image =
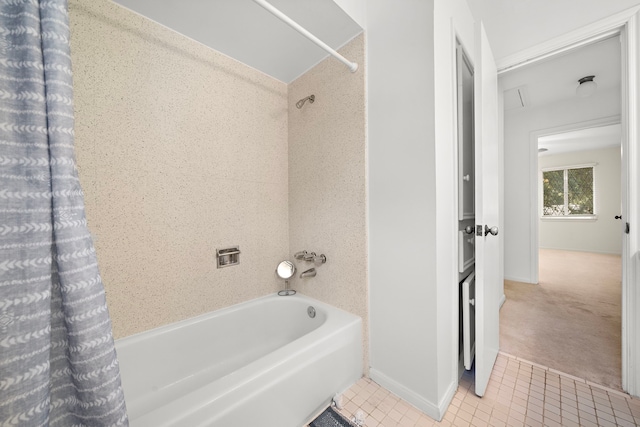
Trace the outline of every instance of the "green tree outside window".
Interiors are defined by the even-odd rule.
[[[579,168],[567,168],[555,170],[544,171],[542,175],[543,193],[543,216],[582,216],[594,214],[594,183],[593,167],[581,167]]]

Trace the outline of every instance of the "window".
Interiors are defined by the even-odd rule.
[[[594,216],[594,179],[593,166],[580,166],[576,167],[569,167],[557,169],[550,169],[543,171],[542,175],[543,193],[543,217],[590,217]]]

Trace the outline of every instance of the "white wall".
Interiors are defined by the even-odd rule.
[[[456,148],[454,128],[454,89],[455,27],[469,52],[473,54],[473,20],[464,0],[406,1],[401,3],[374,0],[367,2],[368,109],[370,252],[370,377],[438,420],[444,413],[457,385],[457,271],[455,246],[457,242],[457,213],[455,185]]]
[[[539,225],[539,247],[546,248],[617,254],[621,254],[622,244],[622,221],[614,219],[614,215],[620,215],[621,197],[621,157],[620,146],[607,149],[584,151],[545,156],[540,156],[538,162],[539,170],[545,168],[597,163],[594,169],[594,186],[595,190],[594,211],[597,216],[597,220],[547,219],[541,219]]]
[[[458,382],[458,288],[459,279],[458,270],[458,200],[457,196],[458,176],[458,159],[456,97],[456,74],[455,55],[456,37],[460,42],[470,58],[474,58],[475,46],[475,23],[470,10],[464,0],[437,0],[435,4],[434,25],[435,102],[436,210],[436,283],[438,315],[437,322],[438,391],[439,405],[445,408],[455,392]]]
[[[532,204],[537,204],[537,194],[532,192],[530,164],[531,166],[531,136],[533,132],[620,114],[621,101],[619,93],[599,91],[592,97],[580,102],[563,102],[541,108],[527,108],[519,110],[512,110],[505,112],[504,143],[504,157],[505,177],[504,182],[505,202],[504,223],[505,259],[505,279],[532,283],[531,223],[539,219],[532,217]]]
[[[433,19],[433,2],[420,0],[396,2],[372,0],[367,3],[367,61],[369,172],[370,364],[372,378],[434,417],[438,416],[436,408],[438,398],[437,375],[437,318],[435,212],[435,173]]]

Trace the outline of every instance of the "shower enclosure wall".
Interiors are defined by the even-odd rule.
[[[86,197],[88,223],[94,235],[116,337],[120,338],[278,291],[282,284],[273,271],[277,264],[302,248],[312,248],[332,258],[315,278],[295,279],[291,287],[367,319],[364,81],[364,65],[353,74],[331,57],[287,85],[107,0],[70,0],[72,58],[76,96],[76,131],[78,167]],[[216,269],[216,249],[240,245],[243,259],[238,266]],[[350,60],[364,64],[364,39],[362,34],[339,51]],[[317,100],[297,110],[295,102],[313,93]]]

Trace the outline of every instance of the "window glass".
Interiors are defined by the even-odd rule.
[[[543,172],[543,192],[544,196],[543,215],[548,216],[558,216],[565,215],[564,204],[564,170],[555,170]]]
[[[594,188],[593,167],[583,167],[579,168],[567,168],[542,172],[543,196],[543,216],[577,216],[594,215]]]
[[[587,167],[588,168],[570,169],[567,170],[568,178],[568,215],[591,215],[594,213],[593,180],[593,168]]]

